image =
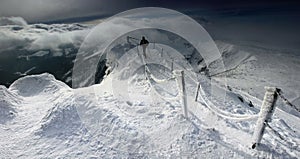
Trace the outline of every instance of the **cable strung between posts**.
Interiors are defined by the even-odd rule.
[[[149,70],[149,67],[148,69],[147,65],[144,66],[147,67],[146,70],[145,75],[146,73],[146,75],[149,80],[149,82],[151,86],[151,88],[154,88],[154,86],[150,81],[150,79],[154,81],[155,83],[156,81],[157,80],[152,78],[154,77]],[[155,93],[156,94],[162,98],[166,100],[171,100],[175,101],[173,100],[178,100],[177,98],[179,94],[178,92],[177,95],[173,97],[165,97],[161,95],[159,95],[161,94],[157,92],[156,89],[153,89]],[[171,78],[163,80],[160,80],[161,84],[162,83],[169,81],[173,79],[175,79],[175,77],[171,77]],[[158,81],[157,83],[159,83]]]
[[[252,98],[256,100],[258,103],[262,103],[263,101],[260,99],[256,97],[252,96],[248,94],[244,94],[244,95],[248,95],[247,96]],[[278,113],[288,113],[278,107],[276,107],[276,111],[278,111]],[[235,90],[242,94],[245,93],[238,90]],[[278,93],[279,97],[280,97],[280,96]]]
[[[283,137],[285,136],[283,136],[277,131],[272,127],[268,124],[270,123],[264,122],[264,126],[265,124],[271,131],[271,132],[281,139],[284,143],[285,142],[290,149],[294,149],[292,143],[288,141]]]
[[[206,98],[206,94],[200,85],[200,96],[202,99],[202,100],[207,107],[208,108],[216,114],[221,117],[229,119],[242,121],[247,120],[252,120],[257,118],[258,117],[257,113],[256,115],[245,115],[233,114],[217,108],[214,106],[212,105],[214,105],[210,100]],[[142,56],[142,61],[145,65],[145,74],[146,74],[148,78],[152,78],[151,75],[150,71],[143,57]],[[193,78],[190,74],[184,74],[186,75],[196,84],[199,82]],[[164,98],[167,99],[166,97],[162,97],[154,88],[155,93],[159,95],[160,97],[164,99]],[[168,80],[160,80],[156,79],[158,81],[163,82]],[[169,100],[174,100],[174,98],[169,98]],[[153,86],[150,81],[150,84],[153,88]],[[164,60],[168,61],[170,60],[166,59]],[[140,57],[139,53],[138,51],[138,54]],[[177,65],[176,62],[175,65]],[[178,95],[175,97],[176,98]],[[154,80],[155,81],[155,77]],[[172,79],[171,77],[170,79]]]
[[[200,96],[202,100],[207,107],[208,108],[219,116],[229,119],[242,121],[247,120],[252,120],[257,118],[258,116],[257,114],[253,115],[247,115],[233,114],[220,109],[215,106],[214,105],[206,96],[206,94],[200,85]],[[151,79],[154,81],[158,83],[161,83],[166,82],[173,79],[175,77],[168,78],[170,79],[161,80],[154,77],[151,73],[143,56],[141,56],[141,59],[143,63],[145,66],[145,75],[149,78],[147,79]],[[178,93],[176,97],[170,98],[164,97],[157,92],[156,89],[153,89],[155,93],[163,99],[170,100],[177,100],[176,98],[178,95]],[[186,75],[196,84],[199,82],[193,78],[190,74],[184,74]],[[140,55],[139,50],[137,46],[138,54],[139,57]],[[154,87],[152,83],[149,80],[150,85],[153,87]],[[170,60],[166,59],[165,59],[166,61],[171,62]],[[176,62],[175,65],[177,65]],[[137,45],[138,47],[138,44]]]
[[[149,72],[149,77],[155,81],[157,83],[163,83],[173,80],[177,79],[175,77],[171,77],[167,79],[157,79],[154,75]]]
[[[253,115],[247,115],[233,114],[220,109],[216,108],[212,102],[208,99],[207,99],[203,89],[202,88],[201,84],[200,87],[200,96],[202,99],[202,100],[207,107],[208,108],[215,113],[220,116],[224,118],[235,120],[243,121],[246,120],[252,120],[257,118],[258,116],[257,114]]]
[[[172,77],[168,79],[162,80],[160,80],[156,78],[152,78],[153,77],[155,77],[150,75],[152,75],[149,68],[148,69],[147,63],[146,63],[144,58],[143,57],[142,55],[141,57],[143,65],[144,63],[145,69],[145,74],[150,81],[151,78],[154,82],[155,81],[160,81],[156,83],[160,83],[160,82],[162,83],[173,79],[174,78],[176,77]],[[153,92],[160,97],[165,100],[179,100],[177,99],[178,95],[178,94],[174,97],[168,98],[170,97],[164,97],[157,92],[156,89],[151,89],[155,91]],[[151,86],[151,88],[154,88],[154,85],[149,81],[149,83]],[[140,56],[139,49],[137,49],[138,51],[138,56]]]
[[[215,106],[214,105],[206,96],[207,96],[201,85],[200,86],[200,96],[202,100],[207,107],[209,109],[216,114],[221,117],[229,119],[242,121],[247,120],[252,120],[257,118],[258,116],[258,114],[252,115],[247,115],[233,114],[220,109]],[[196,80],[189,74],[184,74],[186,75],[196,84],[200,83]]]
[[[281,97],[286,104],[292,107],[298,111],[299,113],[300,111],[300,109],[294,105],[286,98],[282,95],[280,91],[276,91],[276,93],[277,93],[279,97]]]
[[[270,130],[282,140],[285,140],[283,136],[269,125],[268,122],[264,122],[265,125],[269,128],[270,128]]]

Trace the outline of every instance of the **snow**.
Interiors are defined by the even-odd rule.
[[[4,124],[6,122],[14,118],[15,117],[17,112],[16,113],[15,107],[19,104],[21,99],[16,96],[10,92],[9,92],[5,86],[0,86],[0,96],[3,98],[0,101],[0,124]]]
[[[55,79],[53,75],[47,73],[35,75],[26,76],[15,81],[8,89],[1,87],[5,101],[10,101],[9,110],[14,112],[14,118],[0,125],[1,136],[0,145],[2,149],[0,153],[6,158],[41,158],[45,157],[54,158],[64,157],[69,158],[105,158],[109,157],[122,158],[165,158],[188,157],[213,158],[217,156],[227,156],[233,158],[296,158],[300,155],[298,146],[300,142],[299,128],[287,121],[299,122],[299,118],[292,115],[283,116],[276,109],[271,126],[286,138],[283,140],[267,129],[261,145],[253,151],[250,147],[252,143],[251,139],[255,125],[255,120],[245,120],[241,121],[229,118],[224,118],[219,114],[210,110],[208,104],[202,103],[205,101],[194,102],[196,83],[188,76],[189,72],[185,72],[186,78],[187,96],[189,115],[188,119],[184,118],[180,100],[176,97],[177,87],[173,78],[161,83],[154,81],[158,79],[165,79],[172,74],[167,64],[170,56],[155,56],[158,50],[149,48],[150,58],[146,58],[147,66],[154,79],[148,81],[145,77],[150,77],[144,72],[143,61],[137,56],[138,50],[134,48],[119,60],[120,64],[99,84],[88,87],[72,89],[63,83]],[[216,109],[233,113],[241,113],[241,112],[229,112],[234,109],[246,110],[241,115],[250,115],[258,113],[237,98],[237,94],[227,90],[228,100],[235,100],[235,105],[228,103],[222,108],[215,104]],[[182,69],[191,67],[184,62],[177,58],[179,63],[175,62],[175,68]],[[121,61],[136,57],[133,63],[126,65]],[[209,93],[201,92],[201,96],[209,100]],[[218,103],[218,99],[214,99],[213,104]],[[202,85],[204,92],[207,85]],[[156,45],[157,49],[164,45]],[[162,67],[155,64],[162,63]],[[118,82],[121,87],[116,88]]]
[[[212,72],[213,78],[217,81],[224,81],[225,76],[227,83],[233,90],[233,92],[240,94],[245,97],[248,96],[249,101],[257,101],[257,99],[263,99],[265,91],[263,87],[267,86],[280,88],[286,97],[292,101],[296,105],[300,104],[298,99],[299,93],[300,95],[299,89],[294,89],[300,87],[299,78],[298,74],[299,62],[296,62],[299,56],[297,52],[283,52],[279,50],[268,49],[255,46],[251,45],[241,45],[221,42],[217,40],[217,45],[219,46],[221,51],[225,54],[229,54],[230,56],[224,59],[224,63],[226,70],[222,72],[216,73]],[[284,104],[282,100],[279,99],[278,102],[280,109],[299,117],[299,113]],[[213,68],[211,72],[218,69],[217,65],[212,65]],[[231,48],[229,49],[223,49],[225,48]],[[258,106],[261,104],[255,104]]]
[[[267,127],[260,145],[255,149],[251,149],[254,131],[265,91],[264,86],[280,87],[284,95],[296,105],[300,104],[299,54],[291,51],[263,48],[252,43],[241,43],[229,41],[215,41],[222,56],[215,56],[204,62],[197,63],[203,58],[193,56],[194,48],[184,43],[185,41],[169,33],[164,33],[158,30],[153,30],[146,34],[148,38],[159,39],[162,44],[149,44],[149,58],[143,60],[137,48],[125,42],[125,38],[116,42],[118,45],[108,47],[113,54],[109,54],[107,63],[112,73],[106,75],[101,83],[82,88],[71,88],[48,73],[26,76],[18,79],[8,88],[0,85],[0,158],[186,158],[298,158],[300,154],[300,137],[299,112],[286,106],[279,98],[270,125],[273,130]],[[0,24],[0,51],[4,54],[8,52],[16,54],[19,59],[25,58],[29,61],[35,58],[46,58],[56,56],[71,56],[70,46],[78,47],[91,29],[90,26],[75,24],[37,24],[27,25],[21,18],[13,18],[8,20],[4,18]],[[113,36],[141,25],[150,24],[146,19],[131,23],[124,17],[113,21],[100,30],[95,29],[87,38],[91,42],[83,45],[87,48],[91,45],[97,45],[93,51],[83,59],[91,59],[99,54],[103,48],[97,46],[103,42],[104,47],[108,39],[114,40]],[[184,118],[179,91],[172,73],[172,62],[175,70],[184,70],[187,97],[188,118]],[[161,17],[155,24],[162,27],[159,23],[163,21],[168,24],[181,19]],[[38,68],[34,66],[16,73],[23,76]],[[67,81],[71,81],[71,69],[63,73]],[[199,81],[201,85],[198,99],[195,103],[196,88]],[[94,76],[88,76],[83,83],[89,83]],[[22,55],[14,52],[16,50],[29,51]],[[128,35],[138,36],[143,32],[136,32]],[[209,50],[209,44],[205,43],[203,50]],[[181,33],[185,31],[185,27],[180,26]],[[206,70],[199,73],[192,72],[202,69]],[[106,31],[112,34],[101,34]],[[157,16],[161,13],[153,13]],[[200,36],[203,40],[206,36]]]
[[[17,80],[9,87],[9,91],[13,92],[18,95],[21,96],[25,97],[30,96],[41,95],[45,94],[47,95],[52,94],[59,90],[63,88],[66,89],[68,89],[67,88],[64,83],[63,83],[59,81],[55,81],[54,75],[46,74],[47,73],[43,74],[38,77],[31,75],[33,76],[27,76],[21,79]]]

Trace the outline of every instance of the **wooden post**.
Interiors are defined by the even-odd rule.
[[[200,82],[198,82],[196,90],[195,101],[196,103],[198,98],[200,86]]]
[[[173,71],[173,72],[176,77],[176,79],[178,86],[180,95],[182,99],[182,104],[183,114],[185,118],[188,118],[188,113],[187,102],[186,91],[185,87],[184,72],[183,70],[177,70]]]
[[[273,113],[275,109],[275,106],[277,99],[278,96],[276,92],[281,90],[277,89],[279,88],[271,87],[265,87],[266,92],[263,100],[262,105],[260,110],[258,119],[256,123],[256,127],[253,136],[253,142],[252,149],[256,148],[257,145],[260,144],[262,138],[264,133],[265,128],[267,123],[271,121]]]

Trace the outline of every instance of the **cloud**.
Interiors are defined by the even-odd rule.
[[[27,25],[27,22],[21,17],[0,17],[0,26],[11,25],[18,25],[23,26]]]
[[[0,0],[0,16],[19,16],[23,18],[30,23],[44,22],[48,22],[66,19],[72,18],[94,16],[109,15],[118,13],[119,12],[127,10],[127,9],[139,7],[140,5],[138,0],[123,1],[111,0],[62,0],[64,1],[58,0],[21,0],[23,1],[17,0]]]
[[[80,0],[63,0],[65,1],[57,0],[21,0],[23,1],[15,0],[0,0],[0,16],[20,16],[24,17],[27,21],[31,23],[38,22],[42,22],[60,19],[85,16],[100,14],[103,14],[108,11],[103,8],[102,1],[104,0],[88,0],[84,1]]]
[[[51,25],[39,24],[31,25],[17,27],[17,31],[15,25],[9,25],[0,27],[0,54],[2,52],[14,50],[26,50],[32,52],[43,50],[49,50],[53,53],[61,53],[65,46],[70,46],[79,47],[82,41],[85,36],[89,31],[88,27],[77,24],[55,24]],[[8,20],[16,18],[7,18]]]

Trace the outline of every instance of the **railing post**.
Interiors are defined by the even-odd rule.
[[[185,118],[188,118],[188,113],[187,102],[186,91],[185,87],[184,72],[183,70],[174,70],[173,73],[175,75],[179,90],[179,94],[180,94],[182,100],[182,104],[183,114]]]
[[[265,128],[267,123],[271,121],[273,113],[275,109],[275,105],[277,100],[278,94],[275,92],[280,91],[278,88],[272,87],[265,87],[266,92],[262,104],[259,114],[258,121],[257,119],[255,130],[253,136],[253,142],[252,149],[254,149],[260,143],[264,133]]]
[[[198,82],[197,85],[195,99],[195,101],[196,103],[198,98],[200,86],[200,82]]]
[[[174,60],[172,59],[171,67],[171,71],[173,71],[174,67]]]

